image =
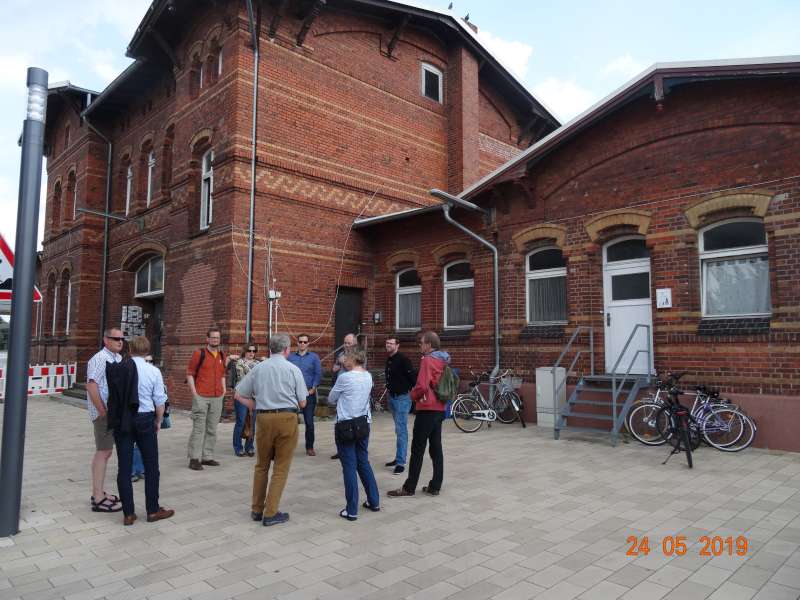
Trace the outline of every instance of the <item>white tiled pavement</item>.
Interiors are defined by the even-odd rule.
[[[281,507],[292,515],[288,524],[266,528],[248,518],[253,459],[233,457],[230,447],[231,423],[220,425],[218,454],[223,466],[196,472],[186,469],[185,451],[190,424],[187,416],[176,414],[173,428],[160,434],[162,504],[178,510],[171,520],[123,527],[121,514],[93,514],[88,507],[92,431],[85,410],[48,399],[32,399],[29,406],[21,534],[0,540],[0,600],[97,599],[339,599],[573,599],[797,599],[800,595],[800,455],[752,450],[730,456],[704,447],[696,453],[695,470],[688,470],[682,455],[661,466],[667,450],[632,443],[613,448],[604,440],[567,435],[555,442],[550,431],[499,425],[468,436],[445,424],[445,481],[441,496],[388,499],[385,493],[403,482],[381,465],[393,455],[394,435],[390,417],[376,416],[370,451],[382,496],[382,509],[349,523],[336,515],[344,505],[340,466],[329,458],[332,450],[332,422],[318,422],[318,457],[305,457],[301,438]],[[751,542],[746,557],[699,557],[699,536],[747,536]],[[664,535],[686,535],[691,545],[685,557],[664,557],[659,542]],[[627,536],[650,535],[650,556],[626,557]],[[141,517],[144,503],[142,482],[134,484]],[[114,492],[116,469],[112,460],[106,487]],[[427,456],[420,485],[431,475]]]

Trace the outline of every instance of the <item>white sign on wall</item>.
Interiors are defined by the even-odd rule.
[[[671,288],[662,288],[656,290],[656,304],[658,309],[667,308],[672,308],[672,297]]]

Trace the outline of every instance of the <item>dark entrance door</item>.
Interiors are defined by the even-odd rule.
[[[339,287],[335,307],[335,347],[339,347],[343,342],[344,336],[349,333],[359,334],[361,330],[362,298],[362,290],[358,288]]]
[[[162,351],[163,319],[163,298],[156,298],[152,300],[152,311],[146,325],[146,333],[148,338],[151,342],[151,352],[154,364],[161,365]]]

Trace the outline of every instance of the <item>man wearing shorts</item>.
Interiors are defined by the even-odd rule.
[[[89,415],[93,425],[96,450],[91,464],[92,476],[92,488],[91,507],[93,512],[119,512],[122,508],[119,498],[113,495],[107,495],[104,490],[104,483],[108,461],[112,454],[114,443],[113,431],[109,430],[107,424],[107,405],[109,392],[106,377],[106,364],[110,362],[118,362],[122,360],[121,352],[124,340],[122,332],[119,328],[105,329],[103,339],[104,347],[89,360],[87,367],[87,402]]]

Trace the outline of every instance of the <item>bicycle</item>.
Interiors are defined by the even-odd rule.
[[[514,391],[510,381],[511,373],[509,369],[496,377],[491,377],[488,372],[476,373],[470,369],[473,380],[469,384],[470,392],[458,395],[451,406],[452,417],[457,427],[463,432],[470,433],[477,431],[486,421],[491,427],[491,422],[498,421],[505,424],[510,424],[519,419],[523,427],[527,426],[521,413],[522,401],[518,394]],[[480,389],[480,383],[485,380],[492,384],[499,384],[501,388],[495,392],[491,404],[485,399]]]
[[[679,396],[684,392],[673,385],[669,391],[667,404],[660,409],[656,417],[656,424],[661,436],[672,444],[673,449],[662,464],[666,464],[671,456],[682,451],[686,454],[687,463],[689,468],[693,468],[692,450],[699,447],[700,441],[697,424],[689,409],[680,403]]]

